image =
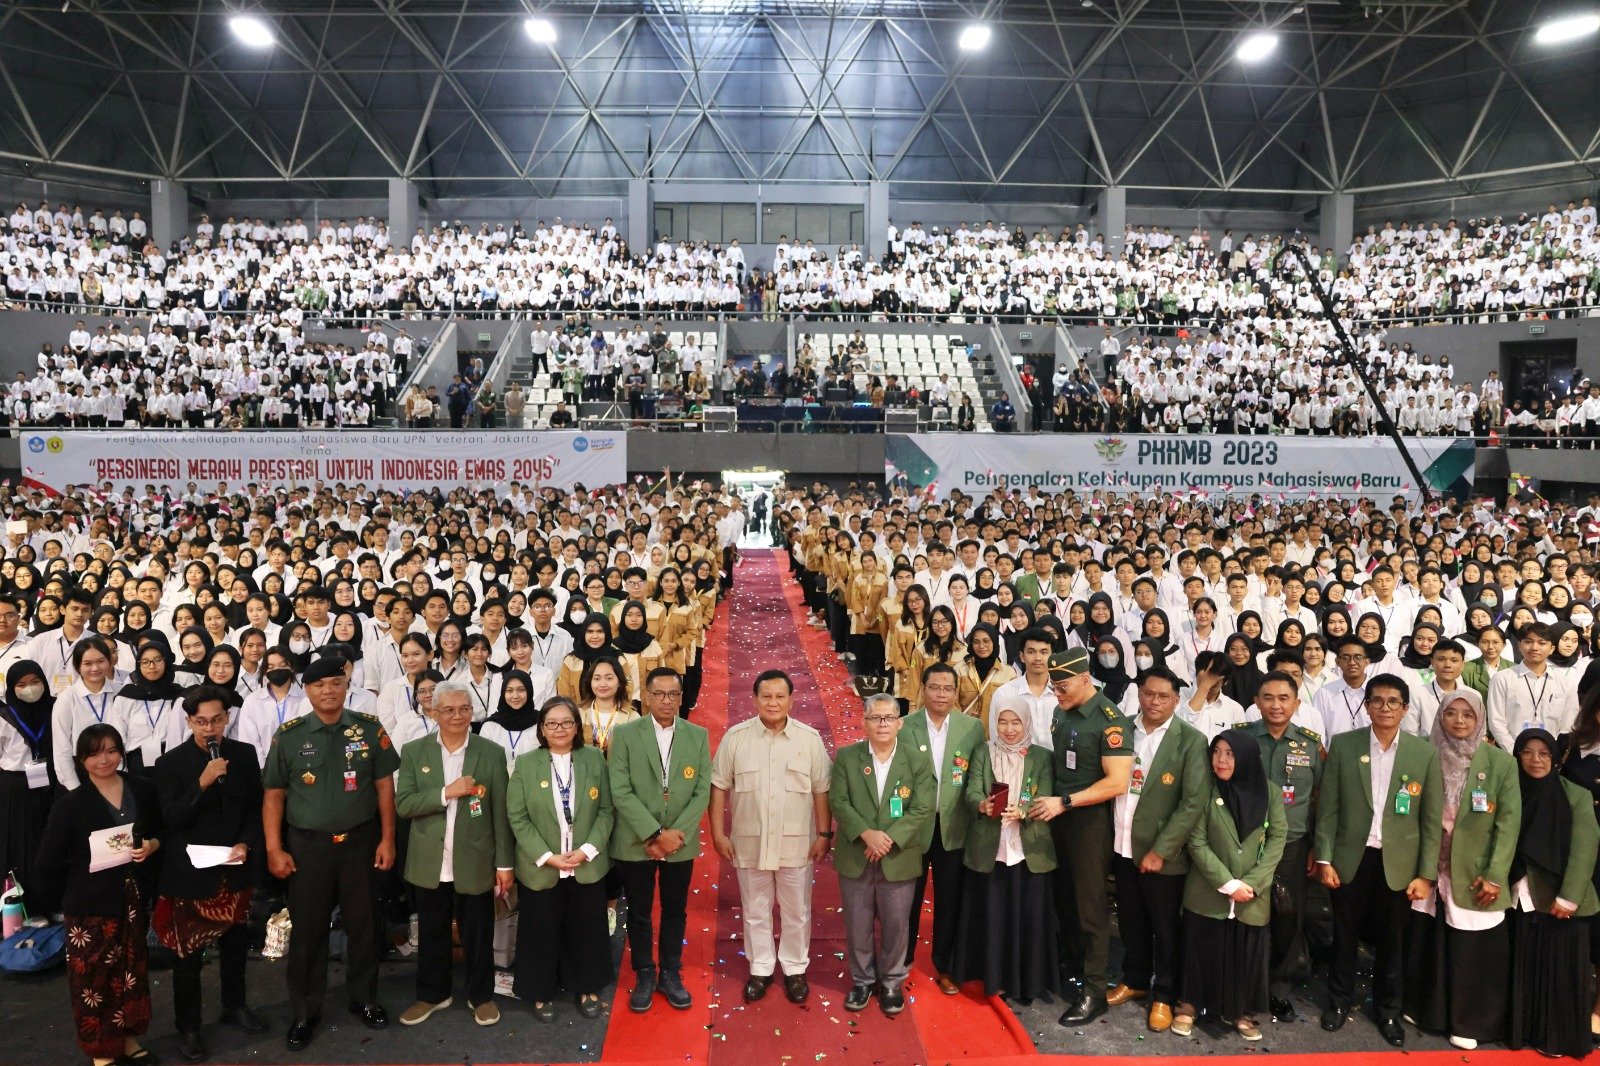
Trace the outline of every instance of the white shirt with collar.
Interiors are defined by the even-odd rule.
[[[936,785],[936,809],[941,794],[943,777],[942,769],[945,752],[950,733],[949,720],[951,714],[946,714],[942,722],[936,726],[933,716],[925,712],[926,722],[929,740],[929,748]]]
[[[1362,728],[1371,724],[1365,708],[1365,686],[1359,688],[1348,686],[1341,675],[1320,687],[1313,701],[1322,718],[1324,744],[1337,734]]]
[[[876,752],[869,743],[868,749],[873,765],[877,800],[881,804],[888,777],[897,749],[897,743],[891,749],[886,758],[880,759]]]
[[[441,750],[444,785],[440,788],[440,797],[446,816],[444,831],[442,861],[439,879],[441,884],[454,881],[453,856],[453,837],[459,805],[446,795],[447,788],[464,774],[464,761],[468,745],[464,736],[460,745],[453,753],[447,746],[442,734],[435,734]]]
[[[1400,733],[1396,734],[1387,750],[1382,748],[1374,731],[1370,736],[1369,748],[1372,801],[1373,809],[1366,846],[1370,848],[1382,848],[1382,833],[1384,812],[1390,800],[1390,787],[1396,756],[1400,741]]]
[[[1132,856],[1131,825],[1141,794],[1133,789],[1142,787],[1143,773],[1148,771],[1176,715],[1170,717],[1152,732],[1146,732],[1144,719],[1141,713],[1135,716],[1133,722],[1134,753],[1135,757],[1134,770],[1135,781],[1127,792],[1117,796],[1114,801],[1114,850],[1117,855],[1136,861],[1142,856]]]

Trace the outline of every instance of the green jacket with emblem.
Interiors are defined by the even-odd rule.
[[[1506,910],[1514,903],[1509,877],[1521,823],[1521,795],[1517,763],[1511,755],[1486,742],[1479,745],[1470,761],[1451,835],[1449,866],[1453,903],[1467,910]],[[1502,889],[1496,901],[1485,908],[1476,904],[1472,883],[1481,877]],[[1481,789],[1487,810],[1474,810],[1472,794]]]
[[[861,836],[867,829],[886,832],[896,845],[878,862],[886,881],[908,881],[922,874],[925,830],[935,815],[935,784],[930,761],[917,758],[902,733],[898,738],[881,799],[877,795],[878,778],[868,742],[862,741],[838,750],[832,768],[828,800],[837,828],[833,863],[839,874],[857,879],[865,874],[868,862]],[[892,817],[894,798],[900,799],[901,816]]]
[[[1391,891],[1403,891],[1413,879],[1436,880],[1442,839],[1443,788],[1438,754],[1432,743],[1400,730],[1387,795],[1373,796],[1369,750],[1373,731],[1368,727],[1339,734],[1332,739],[1316,811],[1315,858],[1332,864],[1342,883],[1355,878],[1368,838],[1375,803],[1382,805],[1382,856],[1386,882]],[[1396,797],[1404,786],[1411,797],[1405,814],[1396,813]]]
[[[612,735],[608,763],[615,818],[611,842],[611,856],[618,861],[645,861],[644,840],[660,829],[676,829],[684,835],[684,846],[662,861],[691,861],[700,853],[700,823],[709,805],[711,784],[711,759],[707,729],[680,718],[674,726],[666,778],[667,796],[663,799],[661,758],[652,717],[646,716],[617,726]]]
[[[456,892],[475,896],[493,889],[496,869],[513,869],[516,847],[507,816],[509,781],[503,750],[496,743],[468,733],[461,771],[485,791],[478,799],[479,815],[472,816],[472,796],[449,800],[457,808],[451,844]],[[400,768],[396,777],[396,811],[399,816],[410,820],[405,880],[424,889],[437,889],[442,865],[447,811],[441,792],[446,785],[443,767],[443,750],[435,734],[409,742],[402,753]]]
[[[1271,914],[1271,886],[1277,866],[1283,854],[1287,830],[1280,788],[1269,786],[1266,820],[1241,841],[1233,818],[1217,790],[1214,778],[1208,771],[1204,814],[1189,837],[1188,849],[1191,860],[1183,896],[1184,909],[1206,918],[1227,919],[1231,904],[1234,918],[1246,925],[1266,926]],[[1219,890],[1231,880],[1240,880],[1254,891],[1254,899],[1238,904]]]
[[[967,868],[979,873],[992,873],[996,864],[1002,826],[1001,818],[979,815],[978,806],[989,794],[996,780],[987,744],[983,745],[974,759],[964,797],[972,815],[962,861]],[[1046,873],[1057,868],[1057,855],[1049,824],[1036,819],[1025,819],[1019,828],[1026,866],[1032,873]],[[1053,754],[1041,745],[1034,744],[1028,747],[1024,756],[1024,782],[1032,784],[1030,799],[1055,794]],[[1020,802],[1020,797],[1011,796],[1012,803]]]
[[[562,840],[556,805],[559,800],[549,749],[539,748],[518,757],[510,783],[508,819],[516,840],[515,872],[522,885],[536,891],[556,887],[560,872],[552,866],[537,864],[546,853],[560,853]],[[607,850],[614,819],[606,760],[596,747],[584,746],[572,751],[572,849],[588,844],[597,849],[597,856],[579,866],[574,875],[580,883],[592,883],[603,879],[611,864]]]
[[[1174,716],[1148,768],[1135,763],[1135,775],[1142,774],[1139,798],[1130,826],[1132,859],[1136,864],[1152,850],[1163,860],[1162,875],[1181,875],[1188,871],[1187,845],[1192,831],[1200,819],[1210,778],[1207,753],[1208,746],[1204,733]]]
[[[976,751],[985,746],[983,723],[953,710],[947,717],[947,737],[941,766],[937,768],[939,789],[936,818],[929,818],[923,832],[922,847],[925,852],[932,846],[935,821],[938,826],[943,847],[950,852],[964,847],[972,814],[964,799],[964,792]],[[932,749],[929,739],[927,712],[920,710],[907,716],[902,724],[899,740],[930,765]],[[964,765],[957,765],[958,758]]]

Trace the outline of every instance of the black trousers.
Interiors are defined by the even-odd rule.
[[[852,634],[849,638],[849,650],[856,655],[855,671],[858,677],[881,677],[885,671],[885,655],[883,638],[876,633]]]
[[[1117,855],[1111,862],[1116,887],[1119,929],[1124,951],[1121,983],[1133,989],[1148,992],[1153,1003],[1174,1004],[1180,969],[1180,917],[1185,875],[1140,873],[1136,861]]]
[[[234,925],[215,942],[219,955],[222,1005],[225,1010],[244,1007],[246,1003],[246,965],[250,934],[249,925]],[[180,1033],[200,1031],[202,1025],[202,1002],[201,974],[205,952],[198,951],[186,957],[175,960],[173,967],[173,982],[175,1026]]]
[[[1069,808],[1050,823],[1058,855],[1067,858],[1055,870],[1053,884],[1058,919],[1059,952],[1063,970],[1081,979],[1086,993],[1104,997],[1109,981],[1109,963],[1111,932],[1110,902],[1106,886],[1112,853],[1113,835],[1112,806],[1109,802],[1078,808]]]
[[[1369,939],[1374,948],[1373,1002],[1378,1020],[1397,1019],[1401,1014],[1403,974],[1402,935],[1409,905],[1404,892],[1390,889],[1385,879],[1381,849],[1367,847],[1354,877],[1330,894],[1334,930],[1333,953],[1328,982],[1332,1006],[1349,1010],[1356,1005],[1356,979],[1359,943],[1364,931],[1370,931]]]
[[[724,591],[731,590],[734,585],[735,564],[737,552],[736,546],[729,546],[722,549],[723,562],[722,585]]]
[[[694,860],[671,862],[657,860],[629,861],[616,860],[612,867],[619,875],[627,901],[627,930],[633,968],[637,974],[658,969],[664,972],[677,973],[681,968],[683,939],[686,927],[686,907],[694,869]],[[654,939],[655,930],[651,912],[659,884],[660,900],[659,957]]]
[[[427,1003],[439,1003],[452,996],[453,984],[452,920],[456,923],[462,948],[468,1001],[473,1007],[489,1002],[493,995],[494,976],[493,955],[493,891],[471,894],[456,892],[455,882],[441,882],[437,888],[429,889],[413,885],[418,917],[418,954],[416,972],[417,1000]]]
[[[349,831],[342,842],[335,843],[331,834],[288,827],[285,844],[297,867],[286,883],[286,898],[293,927],[287,959],[286,980],[293,1021],[298,1023],[320,1016],[327,983],[328,932],[334,905],[340,908],[348,941],[345,955],[347,995],[351,1003],[368,1004],[377,1002],[378,956],[371,881],[375,851],[381,835],[376,819]]]
[[[560,879],[555,887],[538,892],[519,884],[519,915],[514,987],[515,997],[526,1002],[550,1002],[561,988],[575,995],[598,994],[612,979],[606,912],[606,893],[604,880],[582,885],[575,877]]]
[[[849,614],[843,602],[830,596],[826,600],[826,619],[832,644],[836,653],[847,651],[849,639]]]
[[[932,963],[936,973],[949,974],[953,966],[958,936],[962,886],[964,881],[963,849],[947,850],[942,842],[940,818],[936,815],[933,828],[933,842],[924,855],[923,868],[917,879],[910,916],[910,932],[906,959],[908,967],[914,960],[918,941],[920,920],[930,872],[932,876],[934,895],[934,909],[932,929]]]
[[[1303,933],[1308,885],[1305,869],[1311,838],[1309,833],[1296,840],[1288,842],[1275,873],[1275,880],[1285,887],[1292,915],[1274,913],[1271,926],[1270,969],[1270,997],[1277,999],[1288,999],[1294,983],[1304,969]]]

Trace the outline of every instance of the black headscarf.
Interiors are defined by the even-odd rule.
[[[1153,650],[1158,650],[1163,658],[1170,656],[1178,650],[1170,619],[1164,609],[1157,607],[1147,611],[1141,623],[1142,638],[1150,641]],[[1148,621],[1153,617],[1159,617],[1164,627],[1164,634],[1158,638],[1150,636],[1148,629]],[[1157,643],[1161,644],[1159,648],[1154,647]]]
[[[185,628],[179,635],[179,647],[181,648],[183,638],[191,634],[197,634],[204,643],[204,651],[198,663],[191,663],[179,654],[174,660],[177,673],[181,675],[180,682],[185,685],[203,683],[211,652],[215,645],[208,632],[200,625]]]
[[[1224,645],[1223,654],[1225,658],[1232,645],[1242,642],[1251,653],[1242,666],[1227,658],[1228,674],[1222,685],[1222,694],[1233,700],[1242,708],[1253,706],[1257,691],[1265,677],[1257,662],[1257,651],[1252,640],[1245,634],[1236,632],[1230,635]]]
[[[1101,695],[1115,704],[1119,704],[1130,682],[1121,644],[1114,636],[1101,637],[1090,650],[1090,673],[1101,686]],[[1110,647],[1116,651],[1117,661],[1115,665],[1107,667],[1100,662],[1101,649]]]
[[[1387,633],[1387,628],[1382,615],[1374,611],[1369,611],[1362,614],[1357,618],[1352,626],[1351,632],[1360,640],[1359,629],[1361,625],[1369,619],[1375,621],[1379,629],[1378,639],[1369,643],[1365,642],[1368,658],[1374,664],[1381,662],[1389,655],[1385,641]]]
[[[631,600],[625,603],[619,616],[619,628],[613,639],[617,649],[624,654],[637,654],[643,652],[654,640],[647,627],[648,613],[643,601]],[[632,611],[637,611],[641,618],[641,625],[636,630],[626,626],[626,620]]]
[[[1005,649],[1005,645],[996,627],[989,623],[979,622],[968,636],[968,652],[980,681],[986,680],[989,674],[994,668]],[[980,657],[971,651],[972,637],[980,631],[986,633],[992,642],[993,652],[990,656]]]
[[[6,672],[6,689],[8,696],[4,709],[4,718],[15,727],[20,724],[24,739],[29,745],[35,758],[47,759],[51,749],[49,731],[55,699],[49,692],[46,674],[36,660],[22,659],[13,663]],[[37,700],[29,702],[20,700],[16,692],[17,682],[34,675],[46,683],[42,696]]]
[[[1273,650],[1273,645],[1260,636],[1253,637],[1243,633],[1243,623],[1248,619],[1254,619],[1258,625],[1260,633],[1265,633],[1265,625],[1259,613],[1253,610],[1247,610],[1240,613],[1235,622],[1234,631],[1244,636],[1250,643],[1252,652],[1256,654],[1267,651]]]
[[[1513,883],[1525,876],[1529,866],[1536,866],[1558,883],[1564,878],[1571,841],[1572,814],[1555,760],[1559,750],[1554,736],[1542,728],[1530,728],[1520,733],[1514,742],[1513,755],[1519,759],[1518,771],[1522,802],[1522,822],[1511,873]],[[1533,778],[1521,769],[1520,757],[1528,741],[1541,740],[1551,753],[1552,763],[1550,771],[1544,778]]]
[[[529,676],[526,672],[516,669],[511,669],[504,672],[500,698],[496,711],[486,721],[498,724],[508,732],[520,732],[533,727],[538,716],[538,708],[535,703],[533,695],[534,689]],[[512,680],[521,680],[527,695],[527,701],[521,709],[510,708],[505,699],[505,689]]]
[[[1212,740],[1208,750],[1214,754],[1218,741],[1226,741],[1234,754],[1234,769],[1231,778],[1226,781],[1213,777],[1220,797],[1232,817],[1241,842],[1266,821],[1268,805],[1267,782],[1256,740],[1241,730],[1228,728]]]
[[[183,687],[174,680],[174,658],[169,645],[161,642],[150,641],[136,651],[135,667],[128,683],[124,685],[118,694],[135,700],[150,701],[174,700],[182,695]],[[145,680],[137,662],[138,658],[152,650],[160,654],[165,664],[161,677],[153,682]]]
[[[1560,667],[1570,667],[1575,665],[1577,661],[1584,653],[1581,635],[1578,648],[1574,652],[1564,655],[1559,652],[1560,639],[1568,632],[1577,632],[1577,627],[1568,621],[1560,621],[1551,627],[1551,636],[1552,650],[1548,658],[1550,663]]]
[[[1416,624],[1413,628],[1413,633],[1402,641],[1399,658],[1402,665],[1415,670],[1431,669],[1431,654],[1424,655],[1415,649],[1413,638],[1417,630],[1426,628],[1434,632],[1437,640],[1446,639],[1441,627],[1425,621]]]
[[[581,629],[575,638],[573,654],[587,665],[598,657],[611,654],[612,633],[609,621],[604,614],[592,612],[586,616]],[[590,628],[599,626],[605,637],[604,643],[599,648],[591,647],[584,639],[584,635]]]
[[[1113,605],[1110,595],[1102,591],[1091,595],[1085,606],[1085,622],[1074,629],[1086,649],[1093,649],[1100,640],[1114,632],[1116,627]],[[1098,605],[1103,605],[1110,616],[1105,623],[1096,623],[1093,618],[1093,608]]]

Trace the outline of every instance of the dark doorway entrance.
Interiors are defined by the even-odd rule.
[[[1525,406],[1542,403],[1546,398],[1558,400],[1569,393],[1575,375],[1577,347],[1576,339],[1554,339],[1506,342],[1500,344],[1501,375],[1505,383],[1505,398],[1507,405],[1520,399]]]

